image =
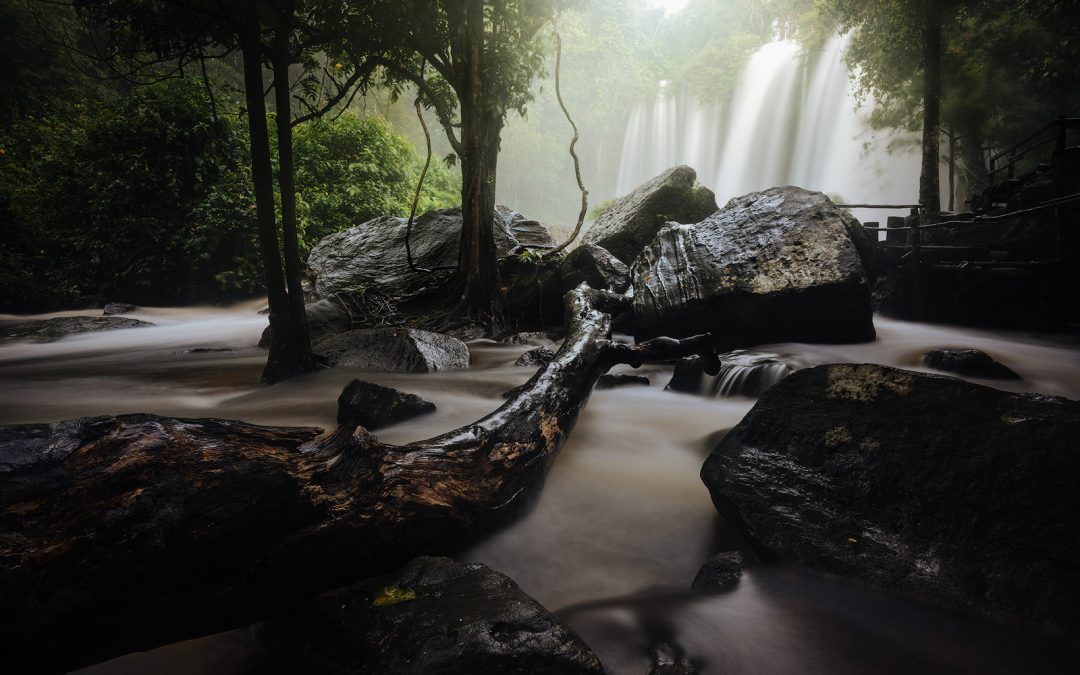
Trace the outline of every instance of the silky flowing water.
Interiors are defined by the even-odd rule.
[[[697,569],[710,554],[742,545],[717,515],[697,472],[721,433],[736,424],[755,402],[748,398],[711,398],[663,391],[672,368],[657,365],[644,369],[653,386],[594,392],[534,507],[518,522],[459,555],[502,571],[571,626],[594,648],[611,674],[648,672],[650,646],[661,641],[678,646],[706,673],[885,673],[940,672],[1003,673],[1060,672],[1080,654],[1020,633],[903,599],[856,583],[781,564],[748,569],[734,592],[703,599],[687,591]],[[482,340],[471,344],[474,366],[468,370],[416,375],[330,370],[271,387],[256,385],[265,354],[254,346],[266,321],[253,303],[230,308],[148,309],[132,315],[159,324],[152,327],[76,335],[49,344],[9,343],[0,345],[0,423],[45,422],[87,415],[145,412],[176,416],[233,418],[261,424],[332,426],[341,387],[357,376],[419,395],[437,404],[438,412],[377,432],[384,441],[402,443],[425,438],[477,419],[502,404],[501,392],[524,382],[533,371],[512,364],[529,346],[510,346]],[[878,341],[857,345],[771,344],[760,349],[798,367],[831,362],[877,362],[921,371],[920,356],[932,347],[982,348],[1023,376],[1025,380],[994,386],[1080,398],[1080,345],[1063,339],[907,323],[877,317]],[[239,630],[117,659],[88,670],[99,673],[239,673],[251,667],[249,633]],[[194,347],[232,351],[191,352]]]

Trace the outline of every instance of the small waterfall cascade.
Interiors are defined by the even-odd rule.
[[[819,191],[852,203],[910,203],[917,193],[919,166],[916,143],[888,152],[889,136],[872,133],[866,120],[869,100],[856,112],[854,89],[844,57],[848,36],[834,36],[818,54],[806,54],[794,42],[779,40],[764,45],[752,56],[727,102],[703,103],[671,90],[663,81],[654,102],[639,105],[632,111],[624,138],[616,189],[621,195],[673,165],[688,164],[697,171],[699,181],[715,191],[719,205],[733,197],[774,186],[791,184]],[[862,212],[860,218],[876,215]]]
[[[727,397],[738,396],[757,397],[793,372],[793,368],[783,361],[779,355],[741,350],[735,350],[722,356],[720,372],[715,376],[706,378],[704,389],[705,393],[714,397]]]

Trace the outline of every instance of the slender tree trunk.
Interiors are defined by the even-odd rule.
[[[274,41],[272,63],[274,72],[278,155],[278,181],[281,200],[282,240],[284,248],[284,262],[288,301],[288,329],[281,337],[280,357],[275,364],[275,372],[264,372],[264,379],[270,381],[278,380],[316,370],[316,366],[311,349],[302,284],[296,209],[296,196],[289,85],[289,28],[293,7],[291,2],[286,4]]]
[[[961,135],[958,141],[959,165],[959,191],[962,203],[972,200],[983,192],[987,186],[987,168],[982,147],[983,137],[981,130],[974,126],[969,129],[961,128]]]
[[[934,222],[940,218],[940,180],[939,176],[940,154],[941,45],[941,18],[938,0],[924,0],[924,30],[923,59],[924,65],[922,162],[919,193],[919,201],[922,206],[922,217],[925,222]]]
[[[253,10],[245,14],[241,30],[241,45],[244,68],[245,94],[249,127],[253,185],[255,194],[258,235],[269,307],[269,320],[271,328],[271,338],[267,362],[263,372],[263,380],[276,381],[290,357],[285,349],[291,332],[286,284],[282,270],[275,215],[272,168],[267,125],[262,71],[261,34],[259,19]]]
[[[461,158],[462,176],[462,212],[463,220],[456,285],[460,293],[458,314],[493,325],[499,324],[496,302],[498,278],[497,257],[494,239],[494,216],[497,154],[502,114],[491,110],[491,103],[486,95],[483,73],[484,63],[484,21],[482,0],[468,0],[462,42],[464,52],[461,112],[463,154]]]

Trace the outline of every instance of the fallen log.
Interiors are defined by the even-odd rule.
[[[447,551],[465,535],[519,508],[539,488],[599,377],[613,366],[699,354],[718,366],[709,335],[677,340],[659,338],[636,346],[612,342],[610,310],[627,301],[582,285],[566,295],[569,334],[554,359],[496,411],[476,422],[434,438],[402,446],[383,444],[362,427],[340,427],[328,435],[315,428],[266,427],[215,419],[177,419],[141,414],[76,419],[58,423],[0,428],[0,643],[6,670],[44,672],[64,670],[141,649],[243,625],[286,611],[294,601],[392,569],[419,555]]]

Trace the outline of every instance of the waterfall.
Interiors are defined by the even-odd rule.
[[[618,194],[623,194],[673,165],[688,164],[698,172],[698,180],[715,191],[720,205],[733,197],[774,186],[792,184],[826,193],[852,203],[911,203],[917,199],[919,160],[915,144],[888,153],[889,136],[873,133],[865,119],[873,101],[865,101],[861,110],[856,111],[854,87],[843,59],[849,37],[836,35],[817,55],[807,55],[794,42],[779,40],[764,45],[749,60],[729,100],[721,103],[702,103],[662,85],[654,101],[635,107],[625,133],[617,184]],[[862,211],[857,214],[862,220],[884,217],[884,213]]]

